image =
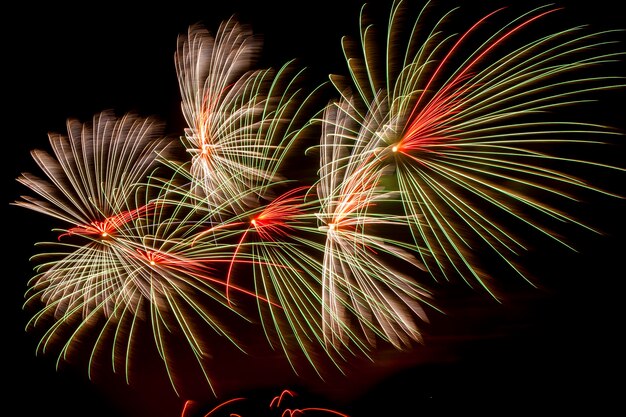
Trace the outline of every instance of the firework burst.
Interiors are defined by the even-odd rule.
[[[558,10],[548,7],[541,7],[512,18],[494,29],[493,21],[506,12],[498,10],[484,16],[462,33],[446,35],[446,22],[454,15],[452,10],[430,24],[426,17],[430,4],[424,6],[410,31],[404,23],[408,9],[403,1],[395,1],[391,9],[385,47],[381,48],[375,25],[368,24],[365,6],[362,11],[359,42],[342,41],[351,81],[332,76],[333,83],[343,95],[349,86],[356,94],[354,113],[364,126],[373,113],[386,112],[376,117],[383,122],[373,140],[381,170],[391,165],[414,241],[421,249],[423,263],[434,276],[460,275],[471,285],[477,282],[493,295],[489,273],[483,269],[478,255],[493,254],[524,278],[529,279],[514,259],[528,247],[520,235],[531,230],[570,247],[550,225],[569,223],[592,229],[568,214],[563,208],[584,192],[590,191],[610,194],[576,177],[572,171],[597,168],[616,169],[591,160],[583,160],[570,157],[573,147],[596,146],[614,134],[610,129],[554,115],[566,106],[586,101],[589,93],[623,86],[623,79],[596,71],[616,61],[622,53],[612,51],[614,31],[590,33],[583,27],[571,27],[528,38],[528,28],[546,24]]]
[[[48,177],[49,181],[25,174],[19,180],[43,198],[24,197],[17,204],[69,222],[74,226],[59,230],[59,241],[37,244],[48,249],[33,257],[37,273],[30,282],[26,304],[44,303],[30,321],[28,327],[51,322],[38,347],[44,352],[60,342],[59,361],[71,354],[73,346],[83,343],[88,333],[98,332],[89,357],[89,372],[91,376],[93,362],[107,342],[111,342],[112,367],[129,377],[134,336],[140,326],[145,325],[151,329],[157,349],[167,369],[172,385],[176,388],[168,345],[172,338],[185,339],[209,382],[202,362],[208,350],[202,341],[207,327],[234,342],[217,317],[238,316],[227,303],[224,294],[226,283],[214,275],[219,265],[231,261],[231,254],[218,245],[196,245],[186,236],[192,232],[184,224],[185,213],[180,206],[168,206],[162,196],[170,194],[173,183],[152,178],[158,157],[164,157],[165,141],[156,139],[155,122],[130,116],[118,120],[106,112],[95,117],[93,124],[70,123],[69,136],[51,136],[55,159],[42,151],[33,151],[33,156]]]
[[[322,137],[320,147],[320,178],[316,186],[320,209],[318,213],[319,231],[325,234],[325,242],[322,279],[323,324],[326,341],[332,345],[344,344],[358,333],[374,346],[377,336],[399,348],[410,345],[411,340],[422,340],[416,318],[427,320],[421,304],[428,302],[429,293],[419,285],[415,274],[422,266],[407,249],[403,242],[386,237],[389,233],[381,233],[381,228],[389,230],[406,225],[406,218],[383,210],[383,204],[395,201],[395,193],[386,191],[380,181],[385,172],[375,164],[376,154],[372,147],[371,136],[379,122],[374,111],[360,127],[354,123],[353,107],[347,100],[328,107],[324,115]],[[409,267],[412,271],[411,276],[401,270]],[[393,259],[393,268],[385,257]]]
[[[23,174],[17,180],[39,196],[24,196],[14,204],[63,220],[71,225],[59,234],[60,243],[56,244],[63,253],[71,252],[79,259],[89,258],[94,255],[95,265],[100,265],[100,271],[87,270],[90,277],[102,277],[107,275],[107,263],[98,261],[99,244],[91,242],[115,236],[120,227],[145,215],[153,209],[152,205],[133,206],[137,186],[156,165],[157,153],[163,152],[167,142],[158,138],[160,126],[154,119],[143,119],[133,115],[127,115],[119,119],[108,111],[95,116],[93,122],[84,124],[74,120],[68,121],[68,136],[53,133],[49,137],[54,153],[54,157],[41,150],[32,151],[33,158],[49,179],[43,179],[28,173]],[[43,281],[63,283],[66,278],[77,287],[72,291],[57,290],[54,284],[45,293],[44,299],[57,305],[57,315],[62,314],[77,302],[81,305],[85,316],[98,305],[109,315],[113,309],[114,298],[107,293],[108,286],[101,287],[101,295],[110,301],[101,306],[101,297],[93,297],[92,291],[80,292],[81,274],[86,271],[78,266],[62,273],[67,268],[50,268],[49,272],[36,279],[39,287]],[[70,236],[78,236],[86,239],[86,246],[77,246],[64,240]],[[69,264],[85,265],[70,258],[66,260]]]
[[[44,179],[25,172],[17,180],[39,196],[23,196],[15,204],[59,219],[72,225],[67,231],[67,235],[101,235],[114,232],[123,223],[142,216],[148,207],[133,207],[127,211],[128,203],[133,200],[137,185],[158,165],[157,157],[164,154],[167,142],[159,137],[163,126],[153,118],[142,118],[130,113],[118,119],[110,112],[103,112],[94,116],[92,123],[82,123],[76,120],[68,120],[67,127],[68,135],[50,134],[49,139],[54,156],[42,150],[31,151],[33,159],[48,178]],[[124,211],[117,211],[122,206]]]
[[[613,130],[568,116],[569,107],[591,101],[597,93],[624,86],[623,79],[607,72],[624,53],[614,51],[616,31],[590,32],[583,25],[555,30],[547,25],[559,10],[548,5],[512,17],[504,8],[481,16],[457,34],[447,30],[456,10],[441,14],[440,20],[428,20],[429,2],[420,10],[413,26],[405,26],[410,10],[404,0],[394,0],[385,34],[378,36],[363,7],[358,42],[343,38],[348,77],[329,77],[340,98],[313,115],[310,107],[320,86],[309,91],[302,87],[303,72],[291,61],[278,68],[256,69],[262,43],[247,26],[230,18],[213,34],[198,24],[179,37],[174,59],[186,128],[180,132],[181,154],[174,154],[175,143],[161,136],[161,125],[155,119],[129,114],[119,118],[107,111],[96,115],[91,123],[68,122],[68,135],[49,135],[53,155],[37,149],[31,154],[46,178],[24,173],[17,180],[35,195],[22,197],[14,204],[61,221],[56,241],[37,244],[35,275],[28,284],[26,306],[38,308],[27,329],[46,327],[37,351],[57,350],[58,362],[86,351],[90,376],[103,356],[130,382],[140,332],[146,331],[178,395],[188,376],[177,366],[188,357],[215,395],[209,362],[216,339],[245,353],[240,324],[257,324],[272,348],[283,352],[296,374],[302,357],[321,377],[327,359],[342,371],[348,355],[372,357],[378,344],[405,350],[422,341],[422,325],[428,322],[427,308],[437,310],[422,277],[449,278],[457,276],[499,298],[492,275],[500,265],[531,282],[518,261],[533,235],[573,248],[561,234],[565,224],[596,231],[566,209],[589,195],[616,195],[573,174],[625,171],[600,162],[599,153],[581,159],[580,153],[612,140]],[[286,391],[270,403],[270,411],[291,417],[316,412],[340,416],[344,414],[321,408],[282,409],[281,402],[294,393]],[[298,148],[319,155],[309,178],[289,163]],[[301,139],[312,127],[319,127],[321,139],[303,146]],[[225,412],[241,398],[219,404],[206,415]],[[544,34],[528,38],[529,29],[543,25]]]
[[[281,179],[278,170],[297,135],[295,127],[307,102],[297,83],[303,72],[295,69],[293,60],[277,70],[250,70],[261,45],[248,28],[231,18],[220,26],[214,37],[206,29],[198,25],[190,27],[188,35],[180,37],[175,60],[181,93],[183,114],[189,126],[186,130],[183,143],[191,158],[190,166],[186,168],[192,181],[192,192],[207,198],[208,205],[228,208],[232,214],[244,211],[266,190],[268,185]]]

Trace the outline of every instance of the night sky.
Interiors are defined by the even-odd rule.
[[[345,73],[339,41],[342,35],[357,35],[360,2],[330,0],[281,4],[274,1],[246,3],[232,0],[216,6],[213,2],[167,2],[160,6],[128,9],[106,3],[80,8],[18,4],[13,12],[4,12],[3,42],[4,92],[4,134],[3,195],[5,266],[2,270],[5,326],[3,334],[5,406],[16,405],[19,416],[178,417],[185,399],[176,396],[166,380],[160,363],[147,355],[130,386],[106,368],[99,371],[94,381],[89,381],[84,364],[63,364],[55,371],[56,354],[35,356],[37,334],[23,330],[30,315],[22,310],[23,294],[33,272],[29,257],[36,253],[35,243],[53,238],[50,219],[8,204],[27,191],[14,180],[23,171],[38,172],[28,152],[36,148],[48,149],[47,132],[64,132],[68,116],[87,121],[97,112],[113,108],[118,115],[130,111],[156,116],[166,122],[168,134],[180,134],[184,127],[173,57],[177,38],[193,23],[203,23],[213,32],[221,21],[235,14],[265,38],[260,67],[278,66],[293,58],[308,68],[311,87],[326,81],[329,73]],[[625,277],[623,262],[626,246],[626,201],[602,196],[581,203],[577,210],[605,234],[573,230],[568,239],[578,250],[578,254],[540,239],[520,261],[532,272],[537,288],[503,273],[504,295],[501,303],[459,282],[441,283],[436,295],[446,314],[431,313],[423,345],[404,353],[382,351],[376,364],[356,360],[344,376],[332,374],[325,382],[305,374],[300,378],[290,374],[284,364],[268,354],[245,358],[218,348],[214,354],[222,369],[215,382],[221,398],[197,398],[199,411],[207,413],[218,402],[242,395],[264,404],[286,387],[301,393],[299,406],[326,406],[356,417],[375,415],[440,415],[459,411],[495,415],[546,409],[560,412],[583,409],[595,410],[598,416],[619,402],[623,360],[621,282]],[[609,0],[589,2],[559,1],[565,8],[562,17],[574,24],[588,23],[595,29],[626,28],[623,12]],[[585,108],[585,118],[625,131],[623,90],[598,95],[601,101]],[[468,18],[515,1],[439,1],[445,10],[458,5],[468,9]],[[626,174],[612,174],[594,179],[613,191],[626,195]],[[608,152],[610,163],[626,167],[626,141]],[[380,25],[387,24],[386,7],[381,6]],[[522,13],[532,6],[513,5]],[[454,21],[463,24],[463,12]],[[626,52],[626,43],[616,46]]]

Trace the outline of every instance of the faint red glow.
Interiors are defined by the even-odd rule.
[[[187,417],[186,414],[188,409],[190,405],[193,401],[189,400],[185,401],[185,402],[183,406],[183,409],[181,413],[181,417]]]
[[[234,398],[229,400],[228,400],[219,404],[209,411],[204,417],[209,417],[217,411],[228,405],[238,401],[244,400],[246,398]],[[182,412],[180,417],[188,417],[186,414],[189,409],[190,404],[195,401],[188,400],[184,403]],[[242,417],[238,415],[240,414],[235,414],[231,413],[230,416],[233,417]]]
[[[286,389],[282,391],[280,395],[275,397],[271,400],[270,405],[269,404],[270,409],[275,406],[276,407],[280,407],[280,402],[284,399],[285,395],[288,395],[292,397],[296,396],[296,393],[290,390]]]
[[[270,400],[269,409],[279,413],[281,417],[296,417],[305,415],[308,412],[319,412],[341,417],[349,417],[348,415],[328,408],[312,407],[290,409],[290,408],[281,409],[281,404],[287,395],[291,398],[298,396],[294,391],[284,389],[281,394]],[[223,402],[211,409],[208,413],[204,414],[204,417],[211,417],[215,413],[236,402],[247,399],[242,397],[238,397]],[[189,400],[184,403],[182,412],[180,417],[190,417],[186,415],[193,401]],[[243,417],[242,415],[234,412],[229,412],[228,417]]]

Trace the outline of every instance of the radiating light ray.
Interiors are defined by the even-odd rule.
[[[422,8],[412,28],[405,25],[406,1],[393,2],[385,38],[377,37],[376,25],[368,23],[365,6],[362,11],[359,42],[353,45],[347,37],[342,42],[350,76],[348,81],[332,75],[331,80],[346,100],[350,86],[357,94],[352,113],[366,127],[372,114],[384,123],[372,145],[381,170],[391,165],[413,238],[427,268],[435,277],[459,275],[471,285],[476,282],[497,298],[490,285],[490,273],[482,269],[477,250],[487,249],[530,283],[530,279],[514,261],[527,245],[511,227],[527,227],[567,247],[574,248],[551,226],[566,222],[594,231],[591,226],[567,213],[567,201],[578,201],[583,191],[617,196],[576,176],[571,168],[625,170],[599,161],[569,156],[576,146],[596,146],[618,133],[605,127],[553,115],[559,109],[589,101],[589,93],[624,87],[624,79],[600,69],[617,61],[624,53],[615,49],[617,31],[587,32],[583,26],[546,30],[544,35],[528,36],[529,28],[550,22],[559,9],[548,6],[538,7],[496,26],[486,27],[504,13],[503,8],[487,14],[458,35],[449,35],[445,25],[455,10],[445,13],[430,25],[426,19],[429,2]]]

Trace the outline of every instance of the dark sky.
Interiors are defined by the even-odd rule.
[[[237,14],[265,39],[262,65],[277,66],[293,58],[310,68],[311,86],[326,80],[327,73],[344,73],[339,37],[356,34],[360,1],[325,0],[293,3],[262,2],[172,2],[140,9],[104,4],[82,8],[46,5],[42,8],[23,3],[4,13],[3,44],[4,92],[4,119],[5,147],[3,217],[9,233],[5,234],[4,303],[5,330],[3,334],[5,406],[15,405],[18,415],[30,416],[153,417],[178,416],[184,399],[177,398],[158,371],[149,370],[138,378],[140,385],[126,386],[121,375],[103,375],[96,381],[88,381],[84,367],[65,365],[55,371],[55,355],[35,357],[36,336],[23,330],[29,316],[21,310],[24,291],[33,270],[28,258],[35,253],[34,243],[49,238],[50,222],[38,215],[8,204],[25,191],[13,180],[23,171],[35,170],[28,151],[47,147],[47,132],[64,130],[66,117],[87,120],[100,110],[135,111],[164,119],[171,134],[184,128],[173,59],[177,35],[185,32],[190,24],[200,22],[212,29],[232,14]],[[345,377],[334,377],[324,382],[280,374],[263,376],[273,364],[232,359],[233,374],[223,384],[229,387],[222,400],[235,396],[251,396],[262,402],[288,387],[304,394],[300,406],[328,406],[356,417],[374,415],[398,415],[403,410],[411,411],[406,415],[438,415],[455,410],[490,413],[548,408],[574,410],[583,406],[600,411],[619,400],[618,383],[623,363],[621,337],[623,326],[619,285],[624,278],[623,259],[626,247],[625,200],[601,197],[587,205],[583,214],[604,231],[604,235],[581,233],[571,237],[579,250],[577,254],[552,245],[533,249],[524,260],[537,278],[538,288],[532,288],[522,282],[512,282],[502,304],[461,285],[442,285],[441,294],[447,315],[432,315],[424,345],[407,354],[382,354],[378,366],[360,363]],[[609,0],[589,2],[561,1],[564,19],[571,19],[572,24],[589,23],[595,29],[625,28],[623,13]],[[624,91],[600,96],[603,101],[585,110],[585,115],[624,130]],[[444,10],[460,4],[472,15],[504,5],[517,2],[441,1]],[[625,174],[598,178],[615,191],[626,195]],[[620,145],[611,154],[612,162],[626,167],[626,145]],[[205,412],[217,401],[207,392]],[[245,388],[236,391],[237,377]],[[384,25],[388,15],[382,14],[379,22]]]

